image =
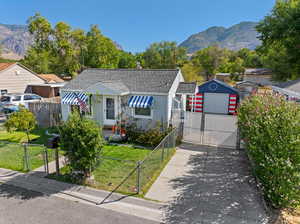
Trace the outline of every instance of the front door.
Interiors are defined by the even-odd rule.
[[[110,96],[104,96],[104,125],[114,125],[116,122],[116,110],[117,106],[116,101],[116,97]]]

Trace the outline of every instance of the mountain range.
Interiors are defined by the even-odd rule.
[[[27,29],[27,26],[23,25],[14,25],[0,24],[0,44],[2,55],[2,57],[10,59],[20,59],[24,56],[26,51],[32,42],[32,38],[29,33]]]
[[[206,30],[192,35],[178,46],[186,47],[189,54],[191,54],[198,50],[205,48],[212,45],[217,45],[223,48],[227,48],[233,50],[238,50],[244,48],[254,49],[260,44],[260,40],[257,38],[258,34],[254,27],[258,24],[254,22],[242,22],[238,24],[228,28],[214,26]],[[27,30],[27,26],[23,25],[14,25],[0,24],[0,42],[2,57],[10,59],[19,59],[25,56],[26,51],[32,42],[32,38]],[[118,48],[123,49],[119,44],[115,43]]]
[[[255,28],[258,23],[252,22],[242,22],[228,28],[220,27],[217,26],[209,28],[206,30],[192,35],[178,46],[181,46],[187,48],[188,53],[192,54],[197,51],[212,45],[218,45],[219,47],[226,48],[232,50],[238,50],[242,48],[248,48],[252,50],[256,48],[262,42],[257,38],[258,34]]]

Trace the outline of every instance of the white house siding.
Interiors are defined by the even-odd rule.
[[[16,64],[0,72],[0,90],[7,90],[9,94],[10,93],[24,93],[28,85],[33,84],[45,84],[44,80],[41,79],[31,72]]]
[[[170,121],[171,116],[172,104],[174,97],[175,99],[176,92],[180,82],[184,82],[184,79],[182,75],[181,71],[179,71],[175,79],[171,88],[170,89],[168,97],[168,101],[166,105],[167,105],[167,121]]]
[[[150,128],[155,126],[157,122],[164,123],[162,124],[166,125],[168,121],[167,118],[167,107],[166,107],[168,100],[168,96],[166,95],[154,95],[148,94],[152,96],[153,96],[152,115],[152,119],[142,118],[134,118],[134,108],[129,108],[127,105],[129,98],[134,95],[130,95],[124,96],[122,98],[122,104],[124,109],[125,107],[125,112],[124,116],[128,118],[129,119],[134,119],[138,128],[145,129]]]

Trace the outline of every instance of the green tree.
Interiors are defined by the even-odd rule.
[[[110,39],[101,34],[101,32],[97,26],[92,26],[89,32],[87,33],[80,29],[72,29],[71,26],[64,22],[58,22],[53,28],[48,20],[37,13],[33,16],[29,18],[28,23],[29,31],[33,37],[33,44],[27,52],[25,57],[22,63],[38,73],[54,73],[61,76],[74,76],[87,67],[102,68],[116,68],[119,66],[126,68],[133,67],[134,56],[128,53],[120,51]]]
[[[74,39],[72,35],[73,34],[78,34],[72,32],[71,27],[67,24],[63,22],[58,22],[60,23],[57,23],[53,30],[53,49],[52,49],[54,57],[57,59],[55,64],[53,66],[56,73],[61,74],[69,74],[73,77],[79,71],[81,67],[79,59],[79,55],[81,54],[80,49],[78,50],[74,45]]]
[[[71,114],[67,121],[60,127],[60,147],[64,152],[69,162],[69,166],[72,172],[77,171],[83,172],[84,178],[90,177],[91,173],[95,168],[99,159],[100,153],[103,146],[103,141],[101,133],[102,133],[101,128],[97,125],[95,121],[85,118],[80,116],[78,112],[76,112]]]
[[[136,68],[137,66],[137,60],[135,56],[135,55],[132,54],[124,51],[120,51],[119,55],[119,59],[118,68]]]
[[[113,42],[108,38],[102,35],[100,30],[99,29],[96,25],[93,25],[90,30],[87,34],[87,53],[85,56],[85,62],[86,66],[96,68],[117,68],[119,61],[119,51]]]
[[[186,61],[187,60],[186,49],[182,47],[178,47],[176,43],[177,42],[173,42],[163,41],[164,42],[155,43],[151,44],[142,55],[142,65],[144,68],[159,69],[175,69],[178,67],[182,67]]]
[[[228,60],[228,55],[229,51],[225,49],[220,48],[217,46],[212,46],[198,51],[194,54],[191,60],[194,66],[203,68],[202,69],[202,75],[208,80],[215,74],[218,72],[225,72],[227,68],[225,68],[226,65],[229,59]]]
[[[4,125],[9,132],[14,131],[16,130],[25,132],[27,136],[27,141],[30,142],[30,138],[29,135],[31,131],[35,128],[37,123],[34,114],[27,109],[23,106],[20,106],[20,107],[19,111],[15,112],[10,115],[8,120],[6,121]]]
[[[202,68],[198,66],[194,66],[191,61],[187,63],[185,63],[181,69],[184,79],[188,82],[192,82],[196,81],[200,83],[202,83],[204,80],[203,76],[201,76],[202,72]]]
[[[39,13],[36,13],[35,15],[29,18],[27,22],[28,24],[28,29],[34,40],[33,47],[40,50],[50,50],[51,48],[51,39],[50,37],[52,33],[52,28],[50,22],[44,17]]]
[[[268,62],[276,58],[277,60],[272,63],[268,63],[273,67],[270,67],[273,71],[275,75],[274,79],[282,79],[280,80],[295,78],[300,77],[300,52],[299,48],[300,44],[300,34],[299,30],[300,12],[300,0],[277,0],[275,5],[270,15],[266,16],[260,23],[257,27],[258,32],[261,33],[259,37],[262,41],[261,53],[265,55]],[[286,67],[283,65],[277,65],[283,63],[288,63],[289,71],[285,72],[284,76],[281,74],[282,70],[277,68]],[[282,60],[278,57],[276,57],[276,53],[286,58],[286,60]]]
[[[262,57],[254,50],[255,51],[245,48],[243,48],[236,52],[237,56],[243,60],[243,66],[246,68],[259,68],[263,67],[262,61]]]

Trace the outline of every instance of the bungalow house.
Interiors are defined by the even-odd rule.
[[[150,126],[152,126],[159,122],[169,126],[172,115],[172,109],[175,107],[182,107],[185,103],[185,97],[178,97],[177,89],[184,80],[180,70],[176,69],[162,70],[164,69],[86,69],[74,79],[65,85],[61,90],[62,104],[61,103],[63,120],[67,119],[71,111],[76,109],[95,120],[100,124],[104,126],[112,126],[118,121],[124,120],[127,122],[135,122],[139,128],[145,129]],[[82,108],[82,102],[86,102],[86,105],[89,109],[87,113]],[[180,94],[184,94],[181,90]]]
[[[27,91],[28,90],[28,86],[34,84],[44,84],[45,80],[41,78],[35,73],[19,63],[0,63],[0,95],[2,95],[8,93],[23,93]]]
[[[42,84],[31,84],[28,91],[29,91],[45,98],[47,98],[58,97],[60,93],[60,88],[64,86],[66,83],[65,81],[54,74],[39,74],[38,77],[42,78],[46,82]]]
[[[264,68],[246,68],[243,77],[243,81],[249,81],[253,83],[255,83],[262,86],[270,86],[274,84],[272,80],[272,72],[270,69]]]
[[[253,94],[258,93],[258,90],[260,86],[259,84],[249,81],[241,81],[236,83],[235,88],[236,89],[239,91],[240,99],[242,100],[247,97]]]
[[[300,102],[300,79],[295,79],[297,80],[293,80],[277,84],[277,85],[272,86],[273,92],[285,96],[287,99],[288,100]]]

